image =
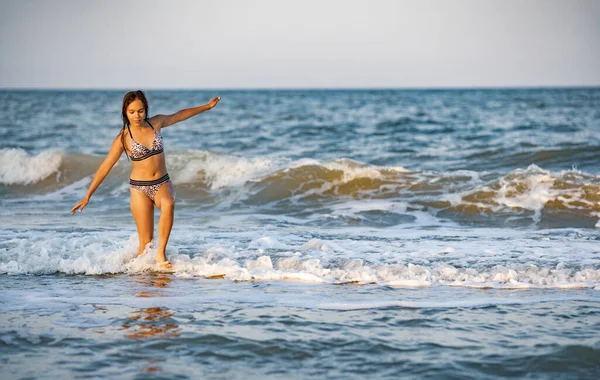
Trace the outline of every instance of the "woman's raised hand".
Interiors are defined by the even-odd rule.
[[[209,105],[211,109],[214,108],[221,99],[220,97],[215,97],[210,100]]]
[[[84,207],[86,207],[89,201],[89,198],[85,197],[74,206],[71,210],[71,214],[74,214],[77,210],[82,211]]]

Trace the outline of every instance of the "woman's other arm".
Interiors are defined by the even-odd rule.
[[[82,211],[83,209],[88,203],[92,195],[108,174],[121,155],[124,149],[121,140],[121,134],[119,134],[112,143],[111,148],[105,159],[96,172],[94,176],[91,184],[85,197],[71,209],[71,214],[74,214],[76,210]]]
[[[208,104],[203,105],[191,108],[184,109],[177,112],[171,115],[155,115],[150,119],[152,124],[156,124],[159,128],[165,128],[172,125],[177,123],[188,119],[201,113],[214,108],[221,99],[220,97],[213,97]]]

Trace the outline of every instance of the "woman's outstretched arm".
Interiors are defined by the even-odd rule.
[[[74,214],[76,210],[82,211],[87,204],[92,195],[108,174],[121,155],[124,149],[121,140],[121,134],[119,134],[112,143],[111,148],[105,159],[96,172],[94,176],[91,184],[85,197],[74,206],[71,210],[71,214]]]
[[[196,107],[184,109],[177,112],[171,115],[155,115],[150,119],[152,124],[156,124],[159,128],[165,128],[172,125],[177,123],[188,119],[201,113],[214,108],[221,99],[220,97],[213,97],[208,104],[203,105]]]

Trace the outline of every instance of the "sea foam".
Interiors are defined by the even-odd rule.
[[[0,184],[9,185],[29,185],[40,181],[52,175],[59,174],[59,168],[63,159],[63,155],[59,152],[47,150],[34,155],[28,154],[25,150],[21,149],[10,148],[10,149],[0,149]],[[61,176],[57,175],[57,182]]]

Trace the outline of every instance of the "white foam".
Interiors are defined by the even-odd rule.
[[[43,151],[35,155],[31,155],[22,149],[10,148],[0,150],[0,183],[7,185],[29,185],[40,181],[56,173],[58,182],[59,179],[59,170],[63,157],[61,153],[50,150]]]
[[[539,214],[547,202],[557,197],[559,193],[553,190],[552,187],[556,178],[548,171],[543,170],[535,165],[531,164],[526,170],[518,169],[510,175],[500,180],[500,187],[494,200],[500,204],[512,208],[521,208],[534,211],[538,214],[537,218],[539,221]],[[527,190],[521,193],[516,187],[525,185]],[[516,176],[520,180],[515,180]]]
[[[184,255],[170,254],[177,276],[188,277],[219,277],[235,281],[264,280],[296,280],[320,283],[338,283],[375,284],[400,287],[459,286],[466,287],[511,289],[548,287],[561,288],[594,287],[600,280],[600,270],[585,268],[580,270],[560,269],[552,269],[534,266],[499,266],[481,269],[473,268],[459,268],[445,264],[428,266],[411,264],[368,264],[359,259],[346,260],[340,266],[325,264],[321,259],[294,256],[281,259],[275,264],[270,256],[265,255],[252,259],[247,259],[242,262],[227,257],[213,260],[210,255],[190,258]],[[94,261],[84,257],[71,263],[67,262],[58,263],[62,272],[91,274],[112,273],[118,270],[132,272],[140,272],[152,268],[154,255],[150,252],[147,257],[137,258],[125,264],[124,254],[113,253],[107,259]]]
[[[133,233],[121,248],[116,247],[112,240],[100,239],[94,236],[76,237],[66,240],[62,238],[48,238],[36,241],[13,239],[14,248],[6,252],[0,254],[0,274],[48,274],[57,273],[95,275],[134,272],[141,272],[149,270],[155,270],[159,268],[154,258],[156,252],[151,243],[143,256],[137,257],[137,235]]]
[[[203,237],[192,256],[178,253],[177,247],[170,244],[167,255],[174,265],[175,275],[184,278],[221,278],[234,281],[269,280],[277,281],[286,280],[334,284],[373,284],[396,287],[426,287],[449,286],[508,289],[531,288],[560,288],[597,287],[600,282],[600,272],[593,249],[594,241],[574,243],[572,247],[565,247],[562,240],[544,241],[527,236],[521,240],[513,237],[508,246],[505,238],[499,239],[491,252],[485,252],[486,246],[493,244],[494,239],[472,241],[459,239],[456,232],[447,232],[456,242],[451,244],[442,237],[419,239],[408,234],[400,245],[381,238],[374,240],[320,239],[300,240],[293,235],[281,234],[259,235],[252,231],[227,237],[227,247],[218,242],[205,244]],[[134,233],[126,240],[119,233],[53,234],[44,236],[38,231],[35,235],[4,231],[0,248],[0,274],[34,274],[63,273],[93,275],[113,273],[136,273],[159,269],[155,261],[156,248],[147,247],[146,254],[136,258],[137,237]],[[265,254],[267,249],[275,249],[277,253]],[[514,258],[515,249],[519,249],[519,257]]]
[[[584,185],[598,184],[598,178],[594,176],[575,169],[554,173],[532,164],[526,169],[518,169],[500,178],[497,184],[498,188],[485,185],[478,185],[474,188],[470,187],[461,193],[449,194],[443,197],[454,205],[469,203],[481,209],[488,209],[494,212],[502,212],[507,209],[534,211],[534,221],[539,222],[542,211],[549,201],[559,201],[564,208],[576,210],[581,209],[590,210],[589,216],[599,216],[593,211],[597,205],[586,198],[586,193],[583,189]],[[491,199],[494,203],[486,202],[468,202],[464,197],[477,192],[495,193]],[[600,227],[600,221],[595,225]],[[560,186],[555,185],[559,182]]]
[[[323,245],[324,245],[322,241],[319,239],[315,239],[317,238],[313,239],[312,239],[305,243],[301,246],[302,249],[311,250],[317,250],[322,249]]]
[[[173,178],[174,184],[189,183],[195,183],[201,181],[207,184],[213,190],[227,187],[240,186],[247,182],[260,177],[274,170],[276,162],[265,158],[252,158],[240,157],[203,151],[190,151],[184,154],[173,154],[169,156],[169,162],[170,172]]]
[[[309,159],[302,159],[290,164],[286,170],[294,169],[306,166],[320,166],[332,171],[341,171],[343,174],[341,181],[337,182],[346,183],[358,178],[367,178],[378,179],[383,177],[382,170],[392,171],[396,172],[405,173],[410,172],[402,167],[380,167],[373,165],[368,165],[362,164],[346,159],[341,159],[326,162]]]
[[[249,248],[256,249],[263,249],[267,248],[274,249],[289,249],[289,246],[278,241],[277,239],[270,236],[262,236],[262,237],[255,239],[249,243]]]

